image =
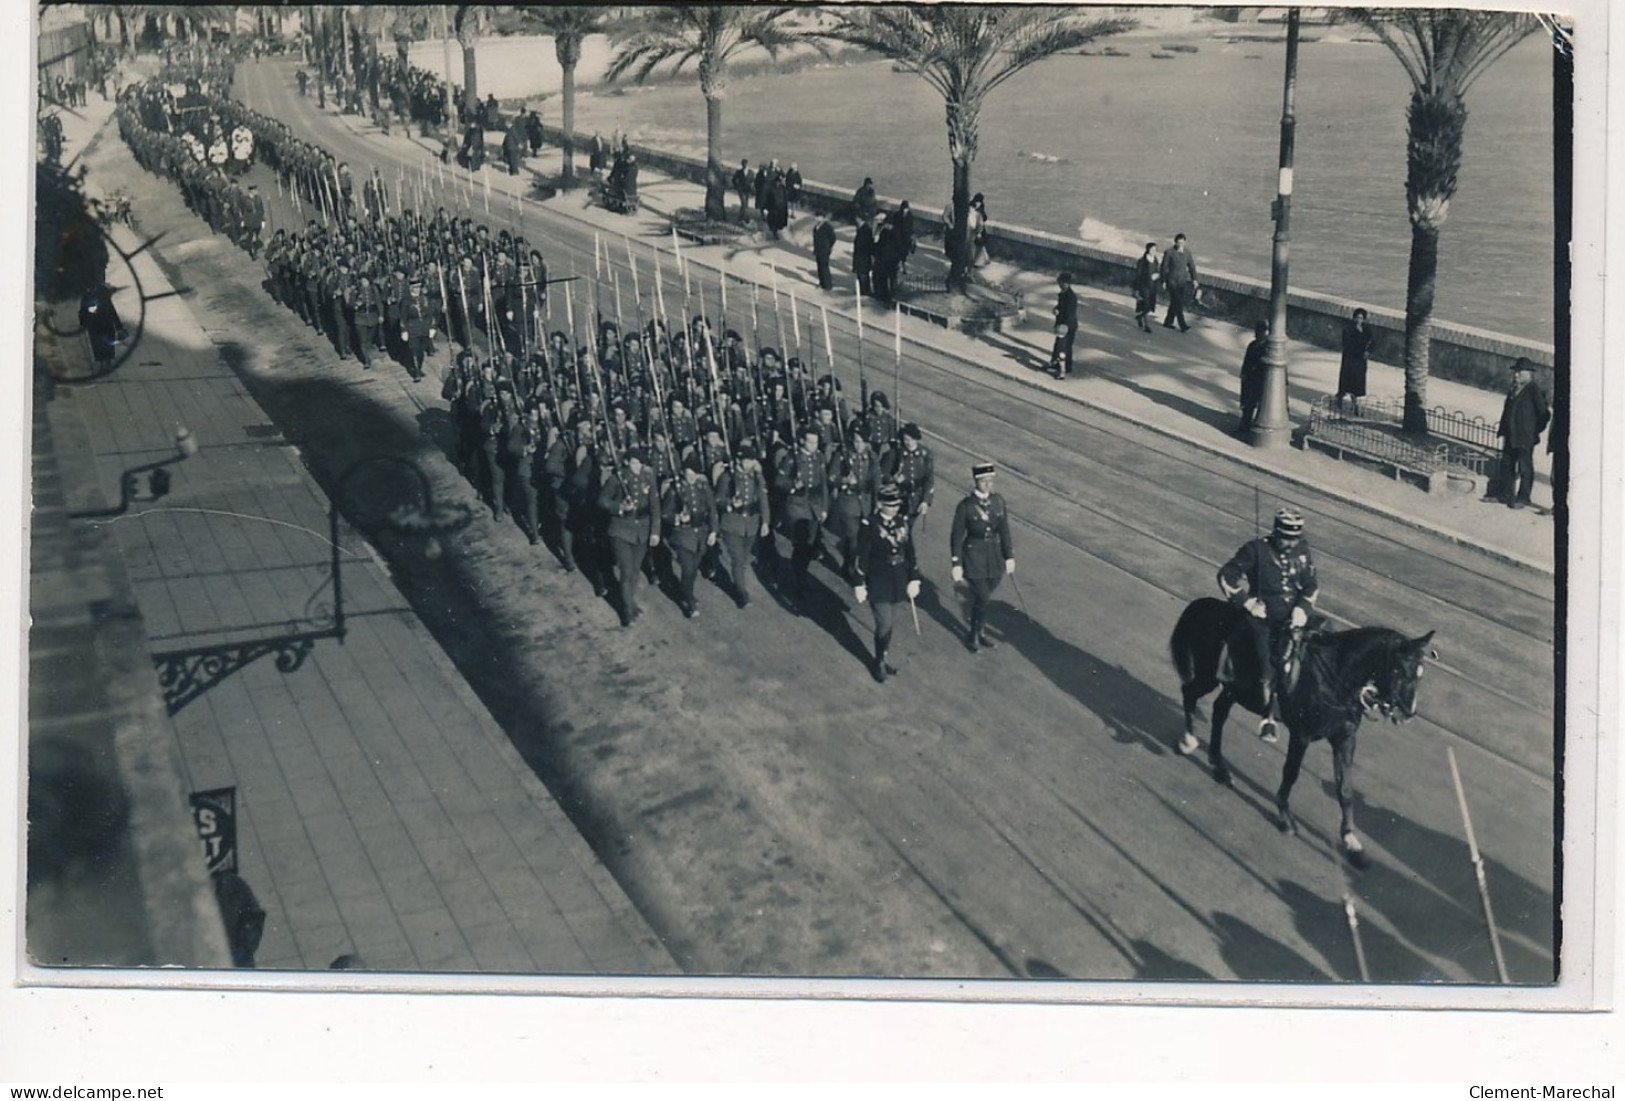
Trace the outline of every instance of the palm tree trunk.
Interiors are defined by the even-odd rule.
[[[478,111],[479,99],[477,92],[477,76],[476,43],[463,44],[463,66],[465,101],[471,111]]]
[[[1405,329],[1405,389],[1403,431],[1408,434],[1423,435],[1427,433],[1426,394],[1430,362],[1431,320],[1434,304],[1438,256],[1439,226],[1427,221],[1413,223],[1407,287]]]
[[[953,162],[953,198],[954,225],[949,236],[952,240],[944,239],[950,260],[949,284],[954,287],[962,287],[968,282],[970,269],[971,249],[968,231],[968,224],[971,196],[971,165],[968,159],[955,158]]]
[[[575,62],[562,66],[562,111],[560,124],[563,132],[563,174],[566,187],[573,186],[575,178],[574,159],[575,123]]]
[[[707,219],[726,220],[724,198],[726,185],[722,157],[722,97],[706,99],[707,117],[707,160],[705,208]]]

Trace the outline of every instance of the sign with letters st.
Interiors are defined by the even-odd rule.
[[[203,844],[210,876],[238,872],[235,809],[236,788],[229,787],[215,790],[191,793],[190,800],[194,821]]]

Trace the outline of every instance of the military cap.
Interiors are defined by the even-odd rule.
[[[923,434],[917,423],[909,422],[902,428],[902,436],[916,440],[923,440]]]
[[[883,391],[875,390],[871,395],[870,401],[872,405],[877,405],[883,408],[889,408],[889,400]]]
[[[753,459],[757,458],[757,449],[754,443],[745,440],[736,450],[736,457],[740,459]]]
[[[683,469],[697,473],[704,473],[704,466],[702,458],[696,452],[690,452],[683,462]]]
[[[888,483],[880,487],[876,494],[876,500],[879,505],[900,505],[903,499],[901,491],[896,485]]]
[[[973,478],[991,477],[995,474],[996,469],[994,464],[990,462],[976,463],[972,469]]]
[[[1302,535],[1304,528],[1304,521],[1302,515],[1295,510],[1288,507],[1283,507],[1276,512],[1274,519],[1274,533],[1288,537],[1298,537]]]
[[[633,447],[626,450],[626,459],[631,460],[635,459],[641,463],[645,463],[648,461],[647,454],[644,448],[640,447]]]

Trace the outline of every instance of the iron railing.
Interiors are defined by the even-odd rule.
[[[1321,442],[1395,467],[1396,476],[1401,469],[1425,475],[1446,471],[1457,471],[1483,478],[1492,472],[1497,461],[1498,443],[1496,427],[1477,417],[1436,407],[1427,412],[1430,434],[1442,439],[1419,443],[1400,434],[1404,411],[1402,401],[1365,400],[1340,410],[1334,398],[1327,395],[1313,402],[1307,434]]]

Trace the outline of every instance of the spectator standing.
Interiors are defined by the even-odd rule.
[[[1502,452],[1496,487],[1485,499],[1504,501],[1510,508],[1519,509],[1529,506],[1534,477],[1533,462],[1534,449],[1550,420],[1550,409],[1544,393],[1533,382],[1534,364],[1525,357],[1519,357],[1512,368],[1512,376],[1498,429],[1502,442]]]
[[[1055,342],[1052,351],[1051,366],[1055,379],[1060,380],[1067,378],[1072,368],[1074,346],[1078,324],[1078,298],[1071,286],[1072,278],[1069,272],[1062,272],[1058,277],[1059,292],[1057,303],[1054,309],[1054,328]]]
[[[873,269],[876,238],[873,221],[866,220],[859,223],[853,246],[853,269],[857,280],[860,293],[864,296],[872,296],[874,292],[871,278]]]
[[[854,196],[853,201],[855,221],[860,225],[873,222],[878,215],[878,202],[875,186],[871,177],[866,177]]]
[[[986,246],[988,218],[983,193],[977,193],[971,200],[967,218],[967,238],[969,243],[972,268],[984,268],[991,260]]]
[[[788,208],[793,211],[799,206],[802,195],[804,181],[797,164],[793,161],[785,175],[785,189]]]
[[[752,196],[752,190],[747,158],[742,158],[739,167],[735,172],[732,179],[732,185],[740,201],[740,221],[743,225],[748,222]]]
[[[1362,308],[1357,308],[1342,335],[1342,348],[1336,405],[1339,410],[1343,409],[1345,396],[1352,398],[1353,412],[1358,415],[1358,399],[1365,396],[1369,351],[1374,338],[1368,324],[1368,312]]]
[[[836,240],[836,231],[826,215],[820,213],[813,229],[812,238],[819,285],[825,291],[833,290],[833,279],[831,269],[831,259]]]
[[[1246,349],[1240,371],[1240,400],[1241,416],[1239,435],[1246,436],[1252,431],[1263,395],[1268,331],[1269,327],[1266,321],[1260,320],[1255,322],[1254,337]]]

